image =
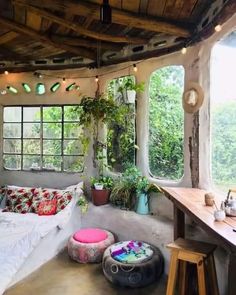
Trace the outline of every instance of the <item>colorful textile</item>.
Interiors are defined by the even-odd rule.
[[[117,243],[111,247],[111,256],[116,260],[125,263],[140,263],[150,259],[153,255],[153,251],[148,244],[138,241],[130,240],[132,241],[126,241]]]
[[[156,282],[162,273],[164,268],[164,260],[162,255],[158,248],[141,242],[135,242],[130,244],[129,243],[133,241],[126,242],[126,246],[128,242],[129,247],[133,248],[133,243],[135,247],[135,252],[137,249],[136,245],[144,245],[149,247],[152,252],[151,258],[142,262],[134,263],[124,263],[116,260],[111,256],[112,248],[118,244],[120,248],[121,243],[118,243],[107,248],[104,253],[102,262],[103,272],[106,278],[111,282],[117,285],[124,287],[133,287],[131,288],[143,287],[154,282]]]
[[[112,233],[108,231],[104,230],[102,230],[106,233],[107,237],[107,238],[99,242],[90,243],[86,243],[80,242],[75,240],[73,236],[71,236],[68,242],[68,253],[71,258],[76,261],[80,263],[98,263],[102,261],[102,257],[105,250],[109,246],[114,243],[114,237]]]
[[[106,231],[96,228],[85,228],[87,229],[82,229],[76,232],[73,236],[74,239],[79,242],[84,243],[97,243],[106,240],[108,235]]]
[[[56,214],[57,208],[57,200],[55,199],[51,200],[48,200],[40,202],[39,206],[38,207],[38,215],[52,215]]]

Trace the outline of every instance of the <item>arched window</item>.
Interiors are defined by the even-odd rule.
[[[222,191],[227,191],[228,189],[236,186],[236,89],[235,82],[236,60],[236,32],[233,32],[215,45],[212,51],[211,64],[211,132],[212,154],[212,163],[211,167],[212,175],[212,179],[215,186]]]
[[[150,77],[149,96],[149,167],[152,175],[161,179],[178,180],[183,176],[184,168],[184,157],[183,153],[184,139],[184,112],[182,106],[182,97],[184,81],[184,68],[181,66],[168,66],[154,71]]]

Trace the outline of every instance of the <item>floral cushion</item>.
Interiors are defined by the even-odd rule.
[[[70,202],[72,200],[72,196],[71,192],[64,192],[63,194],[59,195],[56,196],[57,200],[57,213],[64,209]]]
[[[52,215],[56,214],[57,210],[57,200],[55,199],[51,200],[49,200],[41,201],[38,207],[38,215]]]

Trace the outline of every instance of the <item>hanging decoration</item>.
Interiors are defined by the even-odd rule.
[[[74,81],[73,83],[67,86],[66,89],[67,92],[72,91],[74,88],[75,90],[76,84]]]
[[[18,92],[18,91],[15,87],[11,86],[8,86],[6,87],[8,91],[14,94],[17,94]]]
[[[61,84],[60,82],[55,82],[57,83],[54,83],[50,89],[50,91],[54,93],[60,88]]]
[[[41,95],[45,94],[46,91],[45,86],[43,83],[37,83],[36,88],[36,93],[37,95]]]
[[[31,86],[30,88],[29,84],[25,83],[22,83],[22,87],[23,87],[26,93],[30,93],[31,91]]]
[[[110,5],[109,4],[109,0],[103,0],[103,4],[100,7],[100,21],[104,24],[111,24],[112,22],[112,10]]]

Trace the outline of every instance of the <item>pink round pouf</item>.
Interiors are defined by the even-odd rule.
[[[114,243],[114,237],[112,233],[108,231],[102,229],[94,228],[87,228],[79,230],[73,234],[70,238],[68,242],[68,252],[70,257],[74,260],[80,263],[98,263],[102,261],[103,254],[107,247],[108,247]]]

